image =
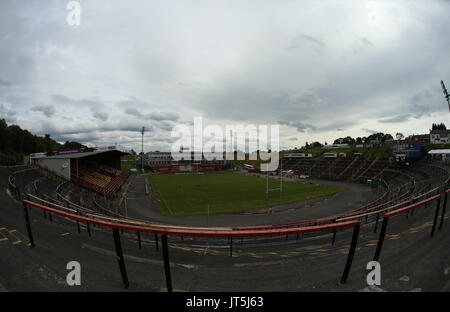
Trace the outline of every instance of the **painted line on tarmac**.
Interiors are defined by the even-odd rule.
[[[14,245],[18,245],[16,244],[22,243],[22,240],[13,233],[18,233],[16,229],[14,229],[7,232],[16,239],[14,242],[11,243]]]
[[[1,229],[0,227],[0,233],[2,237],[1,239],[0,237],[0,242],[7,241],[9,241],[12,237],[13,241],[10,243],[14,246],[19,244],[23,242],[22,238],[23,239],[26,241],[26,237],[18,231],[16,229],[10,230],[9,231],[6,227],[2,227]],[[20,236],[22,237],[17,237]],[[6,236],[5,234],[6,232]]]
[[[396,240],[400,238],[400,234],[393,234],[388,236],[390,237],[387,239],[392,240]]]
[[[4,230],[6,230],[6,228],[2,227],[1,229],[0,227],[0,233],[2,237],[1,239],[0,237],[0,242],[9,240],[1,231]]]

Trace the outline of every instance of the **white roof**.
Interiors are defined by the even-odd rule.
[[[431,154],[450,154],[450,149],[435,149],[437,150],[432,150],[427,153]]]
[[[125,152],[120,151],[114,148],[115,149],[107,150],[105,149],[97,150],[90,152],[82,152],[71,154],[65,154],[49,156],[43,155],[43,153],[34,154],[30,155],[31,160],[32,159],[38,158],[53,159],[73,159],[85,157],[94,155],[102,153],[113,152],[117,152],[125,154]]]

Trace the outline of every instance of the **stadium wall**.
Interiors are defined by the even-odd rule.
[[[71,180],[71,172],[70,159],[68,158],[63,158],[51,159],[41,158],[36,160],[35,165],[36,165],[53,173],[67,180]]]
[[[223,168],[219,165],[171,165],[167,166],[151,167],[155,172],[164,173],[188,172],[195,172],[200,171],[198,172],[211,171],[219,171]]]

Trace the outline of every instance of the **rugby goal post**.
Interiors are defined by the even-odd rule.
[[[266,170],[266,193],[265,191],[266,200],[270,199],[269,198],[269,192],[279,190],[280,198],[282,197],[282,185],[283,181],[282,176],[283,172],[282,167],[282,159],[280,162],[280,175],[279,173],[280,179],[280,184],[278,188],[270,188],[269,190],[269,172],[270,171]]]

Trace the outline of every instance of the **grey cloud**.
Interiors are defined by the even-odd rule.
[[[161,120],[163,121],[156,121],[154,126],[162,130],[166,131],[170,131],[174,128],[174,124],[172,122],[165,120]]]
[[[54,101],[56,102],[73,103],[71,104],[75,103],[72,99],[66,96],[58,94],[55,94],[51,96]]]
[[[311,45],[315,47],[316,51],[321,51],[325,46],[324,42],[320,39],[317,37],[312,36],[301,33],[300,33],[294,37],[290,42],[287,48],[285,49],[289,50],[301,48],[306,46]]]
[[[311,112],[320,108],[327,104],[328,100],[325,96],[319,94],[313,90],[306,90],[299,93],[295,93],[288,96],[289,107],[293,109],[301,110],[307,112]]]
[[[179,119],[179,115],[177,113],[163,112],[157,112],[153,113],[150,113],[148,116],[150,119],[158,121],[170,120],[171,121],[176,121]]]
[[[374,44],[365,37],[361,37],[355,44],[355,47],[353,48],[353,52],[359,54],[357,53],[361,53],[369,49],[374,47]]]
[[[8,81],[0,79],[0,86],[3,86],[8,87],[12,85],[12,83]]]
[[[78,107],[82,106],[83,107],[88,107],[92,109],[102,105],[104,105],[99,97],[95,97],[91,98],[78,100],[59,94],[55,94],[51,96],[51,97],[56,104],[67,104]]]
[[[94,112],[93,113],[93,117],[97,119],[102,121],[106,121],[107,120],[109,115],[105,112],[96,111]]]
[[[342,119],[344,120],[336,120],[338,121],[332,120],[326,121],[326,123],[315,128],[317,133],[323,132],[334,131],[343,131],[348,128],[357,124],[357,120],[346,119]]]
[[[411,115],[409,114],[400,114],[402,115],[398,115],[391,118],[389,118],[378,120],[378,122],[383,123],[400,123],[408,121],[411,117]]]
[[[373,44],[365,37],[362,38],[361,37],[359,41],[364,45],[371,46],[373,46]]]
[[[290,126],[296,128],[297,131],[302,133],[306,132],[315,133],[319,133],[331,131],[343,131],[349,127],[353,126],[357,123],[355,120],[347,119],[348,118],[338,120],[334,119],[322,118],[318,122],[314,119],[307,116],[303,116],[303,118],[296,118],[301,115],[291,114],[293,115],[286,115],[281,119],[279,121],[280,124]],[[312,121],[316,121],[315,123],[310,122]]]
[[[415,118],[419,118],[423,116],[428,116],[434,112],[441,111],[444,107],[443,105],[439,105],[440,103],[434,99],[433,95],[429,89],[425,89],[418,92],[412,96],[409,100],[409,110]]]
[[[396,4],[397,16],[393,16],[386,8],[384,21],[399,20],[403,22],[390,24],[389,33],[366,28],[364,18],[354,19],[352,14],[367,13],[346,1],[327,9],[315,10],[315,1],[283,6],[274,5],[272,1],[263,2],[258,8],[238,1],[225,7],[211,2],[193,5],[142,2],[132,7],[118,1],[105,6],[89,0],[83,4],[87,24],[75,30],[65,24],[66,7],[55,2],[28,2],[0,0],[0,99],[15,109],[8,116],[19,121],[22,127],[48,130],[98,141],[114,137],[115,133],[133,138],[143,125],[155,132],[145,134],[148,138],[164,137],[174,123],[202,114],[212,122],[250,122],[256,124],[266,124],[277,121],[309,135],[327,131],[345,131],[353,124],[357,130],[377,122],[388,128],[395,122],[403,122],[404,131],[421,126],[426,132],[430,125],[422,125],[421,117],[438,116],[448,110],[439,87],[439,79],[447,81],[450,70],[446,55],[450,47],[448,36],[449,23],[447,17],[450,6],[448,1],[437,1],[432,7],[426,4],[403,2]],[[55,104],[65,104],[70,112],[57,120],[46,118],[65,111]],[[175,20],[170,18],[177,12],[185,12]],[[99,137],[88,137],[91,132],[97,133]],[[31,111],[38,111],[44,114],[26,114]],[[104,107],[107,95],[109,108]],[[57,113],[48,105],[58,107]],[[381,6],[393,6],[382,1]],[[188,29],[190,34],[189,39],[184,34]],[[106,34],[115,34],[110,39]]]
[[[180,116],[176,113],[166,112],[155,112],[147,114],[142,113],[142,112],[137,109],[133,108],[126,108],[124,111],[126,114],[134,116],[141,119],[157,121],[178,121],[179,117]]]
[[[7,124],[12,124],[17,122],[17,118],[15,117],[17,113],[14,111],[8,108],[6,104],[0,102],[0,119],[4,119],[3,118],[6,120]]]
[[[31,109],[32,111],[41,112],[47,117],[51,117],[55,114],[55,110],[53,106],[47,105],[36,105],[38,106],[33,106]]]
[[[289,121],[285,124],[287,125],[296,128],[297,131],[302,133],[308,130],[312,130],[314,131],[318,129],[314,126],[310,124],[302,122],[303,121]]]
[[[374,130],[365,128],[361,128],[361,130],[367,133],[372,134],[378,133],[379,131]]]
[[[136,109],[132,108],[126,108],[124,112],[129,115],[130,115],[140,118],[144,118],[144,116],[141,112]]]

